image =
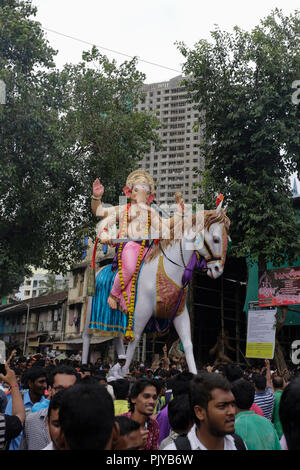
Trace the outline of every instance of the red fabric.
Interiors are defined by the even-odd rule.
[[[253,403],[250,409],[250,410],[255,412],[257,414],[264,417],[264,414],[261,408],[255,403]]]
[[[216,207],[218,207],[218,206],[223,199],[224,201],[224,196],[220,193],[217,198],[216,201]]]
[[[156,420],[150,417],[149,420],[148,428],[147,428],[149,432],[147,442],[145,446],[142,450],[158,450],[159,444],[159,428],[158,424]],[[124,416],[130,418],[131,418],[132,412],[130,411],[128,412],[120,415],[120,416]]]

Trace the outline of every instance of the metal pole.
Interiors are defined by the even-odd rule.
[[[142,362],[144,363],[146,359],[146,335],[144,332],[143,337],[142,353]]]
[[[221,341],[222,349],[222,353],[224,356],[225,351],[224,342],[224,294],[223,287],[224,289],[223,277],[221,277],[221,333],[222,343]]]
[[[29,316],[30,304],[26,304],[27,306],[27,314],[25,330],[24,342],[23,351],[23,356],[25,356],[26,346],[27,339],[28,329]]]

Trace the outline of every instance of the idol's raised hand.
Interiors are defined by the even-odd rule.
[[[98,197],[96,198],[101,198],[104,192],[104,188],[99,179],[97,178],[93,183],[93,196]]]

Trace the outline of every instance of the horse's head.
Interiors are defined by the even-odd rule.
[[[220,203],[216,210],[208,210],[204,211],[204,230],[202,230],[202,235],[199,234],[196,238],[194,243],[195,249],[199,254],[205,258],[208,270],[207,271],[208,276],[214,279],[218,278],[223,273],[226,257],[228,246],[228,236],[230,221],[226,214],[226,209],[222,209],[222,203]]]

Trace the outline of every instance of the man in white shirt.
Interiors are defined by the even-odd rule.
[[[118,361],[110,370],[107,378],[114,378],[115,380],[124,378],[124,374],[122,370],[126,362],[126,356],[124,355],[119,355],[118,357]]]
[[[231,386],[227,379],[219,374],[205,372],[194,377],[190,384],[190,404],[193,410],[195,423],[187,435],[188,440],[186,448],[181,447],[180,450],[235,450],[242,449],[247,450],[242,440],[234,434],[235,418],[236,411],[235,400],[231,390]],[[164,448],[164,451],[173,450],[177,449],[175,441]]]

